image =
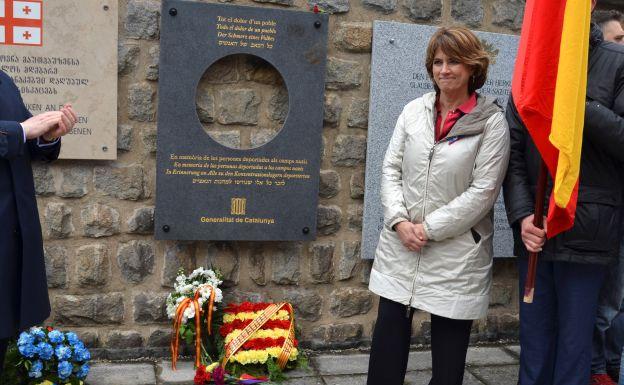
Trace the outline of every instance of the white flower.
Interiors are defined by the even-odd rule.
[[[195,310],[193,306],[189,306],[184,312],[184,317],[188,319],[195,317]]]

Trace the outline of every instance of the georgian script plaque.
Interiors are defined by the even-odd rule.
[[[19,89],[27,107],[33,115],[52,110],[58,110],[63,103],[71,101],[78,116],[78,123],[64,139],[60,157],[68,159],[117,159],[117,30],[118,2],[110,0],[33,0],[29,1],[1,0],[0,5],[0,68],[12,77]]]

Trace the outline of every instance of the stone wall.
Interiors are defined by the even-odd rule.
[[[121,0],[119,16],[118,161],[66,161],[34,165],[53,313],[49,321],[57,326],[76,329],[103,355],[115,358],[165,354],[170,331],[163,304],[178,269],[212,265],[224,272],[227,300],[289,300],[295,305],[304,344],[314,348],[352,347],[369,344],[378,300],[366,289],[371,262],[360,260],[360,248],[371,53],[372,19],[437,25],[457,23],[492,32],[517,33],[521,24],[524,0],[320,0],[318,6],[331,14],[329,38],[317,241],[306,243],[278,242],[156,242],[153,237],[160,2],[155,0]],[[208,84],[206,94],[198,98],[198,113],[208,132],[216,120],[221,126],[212,133],[233,147],[254,145],[253,130],[274,132],[283,118],[284,98],[274,95],[282,87],[262,65],[241,57],[228,69],[235,78],[231,86]],[[496,260],[490,316],[474,324],[474,342],[516,337],[518,292],[513,260]],[[308,10],[314,3],[301,0],[236,0],[235,4]],[[419,312],[414,321],[414,343],[427,343],[429,334],[428,315]],[[220,115],[219,106],[231,99],[247,99],[236,117]],[[241,140],[246,126],[253,132]]]

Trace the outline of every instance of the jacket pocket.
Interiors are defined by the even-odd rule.
[[[580,193],[577,205],[575,220],[573,228],[563,234],[564,245],[568,248],[583,252],[605,252],[616,251],[619,246],[620,208],[620,197],[618,192],[604,192],[593,190],[592,191]]]

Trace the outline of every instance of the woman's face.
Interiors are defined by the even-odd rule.
[[[434,56],[432,69],[434,81],[442,93],[468,92],[468,85],[473,72],[473,70],[467,65],[447,56],[442,50],[438,48]]]

